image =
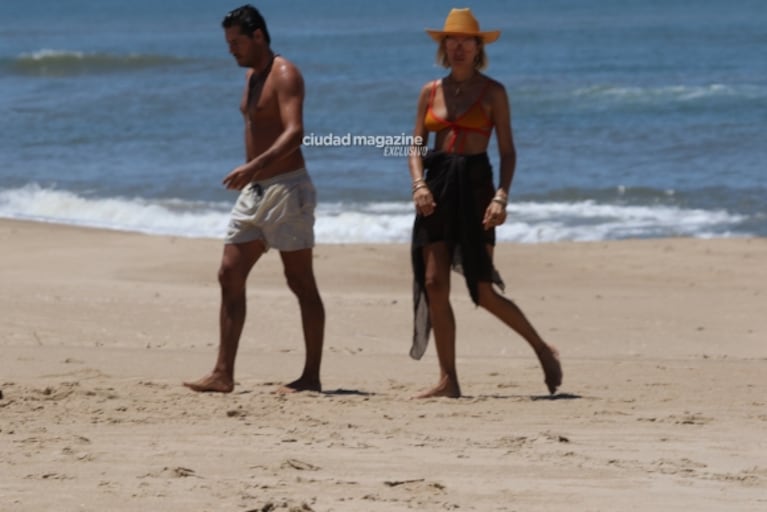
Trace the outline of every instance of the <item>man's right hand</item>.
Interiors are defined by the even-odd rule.
[[[230,190],[241,190],[251,182],[255,173],[253,171],[248,164],[244,164],[239,166],[232,171],[224,178],[222,182],[225,187]]]

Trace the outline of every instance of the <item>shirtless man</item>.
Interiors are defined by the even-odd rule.
[[[304,95],[303,79],[295,65],[272,52],[265,20],[253,6],[245,5],[228,13],[222,23],[230,52],[240,66],[247,68],[246,83],[241,105],[245,123],[246,162],[233,170],[222,180],[227,189],[242,191],[232,212],[218,276],[222,295],[220,314],[220,341],[217,360],[211,373],[196,381],[183,383],[194,391],[227,393],[233,391],[235,358],[246,314],[246,282],[249,272],[270,246],[279,250],[288,286],[299,301],[306,352],[304,371],[298,379],[281,387],[278,392],[321,391],[320,373],[325,317],[324,308],[313,273],[314,217],[317,193],[307,172],[300,147],[303,136],[302,112]]]

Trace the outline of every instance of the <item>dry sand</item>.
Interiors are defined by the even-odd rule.
[[[411,288],[408,249],[405,245],[319,245],[315,252],[316,271],[328,314],[322,392],[278,397],[273,390],[298,375],[303,355],[297,304],[284,285],[277,253],[267,253],[249,280],[249,315],[240,349],[234,394],[201,396],[181,387],[181,381],[202,376],[212,367],[217,339],[219,241],[149,236],[0,220],[0,511],[397,511],[401,510],[554,511],[767,511],[767,240],[657,240],[498,246],[496,261],[513,298],[548,340],[560,349],[565,375],[561,393],[549,399],[534,354],[519,337],[470,303],[462,281],[455,275],[453,296],[458,325],[458,362],[464,399],[411,400],[411,396],[435,383],[437,368],[433,344],[421,362],[408,359],[411,328]]]

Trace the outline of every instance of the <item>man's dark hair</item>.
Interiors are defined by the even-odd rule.
[[[255,31],[260,29],[264,36],[266,43],[270,45],[270,37],[265,20],[258,10],[250,4],[246,4],[227,13],[222,22],[222,27],[226,29],[236,26],[240,27],[242,33],[251,38]]]

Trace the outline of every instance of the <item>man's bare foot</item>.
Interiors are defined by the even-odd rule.
[[[439,397],[458,398],[461,396],[461,391],[458,383],[454,380],[446,378],[443,378],[435,387],[421,393],[413,397],[418,399],[425,398]]]
[[[559,354],[556,348],[550,345],[545,345],[544,349],[536,352],[544,372],[545,376],[545,382],[550,393],[550,394],[554,394],[562,382],[563,374],[559,358]]]
[[[302,377],[288,384],[282,386],[276,390],[276,393],[281,394],[290,394],[305,391],[309,391],[322,392],[321,382],[317,379],[309,379]]]
[[[214,372],[207,376],[192,382],[184,382],[183,385],[197,392],[212,392],[229,393],[233,391],[234,387],[234,381],[230,378]]]

